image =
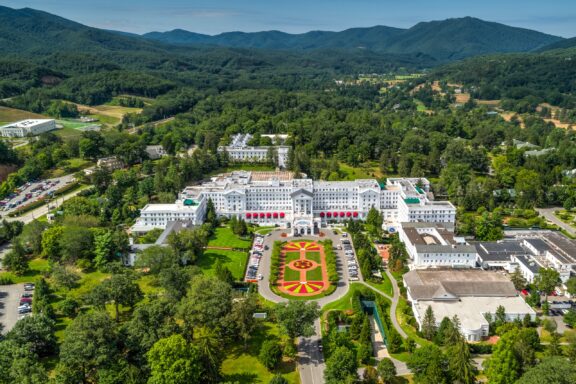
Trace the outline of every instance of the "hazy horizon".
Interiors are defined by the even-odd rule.
[[[576,3],[568,0],[558,0],[553,7],[540,1],[503,1],[486,0],[480,4],[464,4],[460,1],[442,0],[433,3],[423,0],[406,1],[401,4],[392,1],[360,0],[353,1],[341,0],[319,0],[314,2],[297,0],[287,3],[274,4],[270,1],[256,0],[244,0],[241,4],[233,0],[202,0],[198,1],[174,0],[155,1],[151,0],[86,0],[81,3],[71,0],[5,0],[2,5],[17,9],[28,7],[52,13],[94,27],[141,34],[154,31],[167,31],[175,29],[183,29],[193,32],[212,35],[231,31],[254,32],[276,30],[289,33],[303,33],[315,30],[336,31],[359,27],[370,27],[378,25],[401,28],[408,28],[420,22],[469,16],[517,27],[525,28],[563,37],[576,37]]]

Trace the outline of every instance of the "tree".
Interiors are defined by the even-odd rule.
[[[325,384],[339,384],[346,383],[351,378],[357,379],[357,361],[352,351],[345,346],[341,346],[336,349],[326,361],[326,368],[324,372]]]
[[[26,348],[31,352],[41,357],[48,356],[56,351],[57,344],[56,339],[54,334],[55,330],[55,324],[53,320],[41,314],[39,315],[31,316],[24,318],[17,322],[10,332],[6,335],[6,339],[14,341],[18,345]]]
[[[561,357],[549,357],[543,359],[541,363],[528,370],[517,382],[517,384],[539,384],[543,383],[550,384],[571,384],[576,382],[576,366],[572,363]]]
[[[120,305],[132,307],[142,298],[142,292],[137,284],[132,277],[125,274],[113,274],[110,278],[105,280],[93,289],[90,295],[90,300],[96,305],[102,307],[108,302],[112,302],[114,304],[116,321],[118,322],[120,314],[119,309]]]
[[[227,284],[214,278],[199,276],[193,280],[187,295],[181,302],[178,311],[180,317],[183,321],[185,332],[185,336],[190,340],[194,340],[194,329],[200,327],[205,327],[216,330],[222,328],[222,320],[230,313],[232,306],[232,296],[231,287]]]
[[[32,384],[42,384],[48,382],[48,376],[38,356],[28,349],[27,343],[22,345],[15,341],[7,339],[0,342],[0,384],[11,384],[15,383]]]
[[[159,273],[158,278],[160,285],[166,292],[167,297],[175,301],[179,301],[186,295],[186,291],[194,274],[199,273],[189,267],[184,268],[176,266],[171,267],[163,270]]]
[[[377,384],[379,383],[377,370],[372,366],[368,365],[365,369],[362,376],[362,383],[365,384]]]
[[[316,302],[294,301],[290,301],[287,303],[281,303],[276,306],[275,313],[279,323],[283,330],[290,339],[293,339],[300,336],[307,337],[311,336],[315,334],[314,325],[314,321],[319,317],[320,313],[319,307]]]
[[[475,227],[475,236],[477,240],[486,241],[494,241],[502,239],[503,235],[502,219],[498,214],[494,213],[491,214],[485,211],[482,215],[476,218]]]
[[[147,269],[150,274],[158,274],[163,270],[178,265],[179,263],[177,258],[171,248],[164,246],[154,245],[147,248],[139,254],[134,267]]]
[[[203,368],[201,362],[201,355],[197,347],[190,344],[180,335],[176,334],[166,338],[161,339],[154,344],[147,354],[148,363],[150,367],[150,376],[148,380],[148,384],[187,384],[202,383]]]
[[[205,222],[209,223],[212,228],[216,228],[218,226],[218,222],[216,210],[213,201],[209,197],[207,204],[206,213],[206,217]]]
[[[521,370],[521,365],[518,357],[514,350],[518,334],[517,330],[504,333],[493,349],[492,355],[486,362],[485,371],[490,383],[499,384],[513,384],[519,378]]]
[[[235,324],[239,335],[242,337],[244,344],[245,351],[247,347],[247,342],[254,331],[257,325],[256,319],[254,318],[254,314],[258,308],[257,296],[253,294],[249,294],[244,299],[238,300],[233,303],[231,317]]]
[[[371,234],[375,236],[379,235],[382,229],[383,219],[382,215],[375,207],[371,207],[369,211],[366,218],[366,222],[368,230]]]
[[[391,384],[394,380],[396,378],[397,372],[396,368],[394,364],[390,358],[384,358],[377,364],[377,371],[384,384]]]
[[[462,336],[459,341],[453,346],[449,347],[447,355],[449,360],[449,366],[452,379],[455,383],[464,384],[474,384],[476,381],[476,375],[477,371],[474,364],[468,345]]]
[[[432,344],[417,349],[409,358],[407,364],[408,368],[414,373],[414,382],[418,384],[446,384],[449,380],[448,361],[440,348]]]
[[[61,382],[72,383],[90,383],[96,381],[98,370],[112,365],[117,359],[119,352],[117,348],[117,336],[114,323],[105,312],[97,311],[79,315],[67,328],[64,339],[61,345],[59,357],[60,362],[57,368],[57,374]]]
[[[20,241],[15,241],[12,249],[7,253],[2,260],[2,265],[8,270],[12,272],[17,275],[21,275],[25,273],[28,269],[28,259],[25,252],[24,248]]]
[[[408,338],[404,339],[404,347],[405,351],[409,353],[413,353],[417,346],[416,342],[410,337],[406,337]]]
[[[520,290],[524,289],[527,285],[527,281],[526,280],[522,274],[519,267],[517,266],[514,272],[510,275],[510,279],[514,285],[514,286],[516,290]]]
[[[561,283],[560,278],[559,272],[552,268],[543,268],[539,270],[539,271],[534,280],[534,284],[538,290],[544,294],[546,299],[548,295],[550,295],[557,285]]]
[[[282,358],[282,350],[279,344],[276,340],[265,340],[262,344],[258,357],[259,361],[270,371],[274,369],[280,362]]]
[[[234,277],[231,272],[227,267],[223,265],[220,259],[219,258],[216,262],[214,269],[215,271],[214,273],[217,278],[222,281],[230,285],[234,285]]]
[[[506,309],[501,305],[499,305],[496,310],[494,319],[495,321],[495,326],[498,327],[506,323]]]
[[[69,290],[75,287],[80,279],[80,276],[69,268],[58,264],[54,264],[52,268],[51,276],[53,279],[56,286]]]
[[[576,295],[576,277],[570,277],[566,283],[567,291],[571,296],[572,296]]]
[[[276,374],[276,375],[272,377],[272,379],[267,383],[270,384],[289,384],[288,380],[281,375],[282,374]]]
[[[429,305],[426,310],[422,323],[422,333],[424,337],[428,340],[432,340],[436,332],[436,320],[431,306]]]

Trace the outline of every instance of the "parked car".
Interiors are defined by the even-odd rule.
[[[34,290],[35,286],[33,283],[28,283],[24,284],[24,290],[26,291],[30,291]]]

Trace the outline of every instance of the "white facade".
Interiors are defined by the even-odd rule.
[[[306,178],[294,179],[292,172],[256,172],[237,171],[214,177],[208,182],[201,185],[187,187],[180,193],[178,201],[192,200],[201,204],[211,198],[218,215],[228,217],[235,216],[259,225],[277,225],[296,228],[301,233],[314,234],[320,226],[333,222],[339,222],[349,219],[365,219],[370,209],[374,207],[382,212],[389,212],[389,220],[398,217],[397,210],[401,200],[409,197],[413,190],[398,188],[397,182],[410,179],[389,179],[386,185],[382,186],[375,180],[364,180],[333,182],[311,180]],[[435,204],[423,195],[417,207],[407,206],[408,215],[412,215],[412,209],[418,209]],[[451,207],[452,212],[441,218],[442,222],[455,218],[455,209],[449,202],[444,207]],[[429,221],[439,215],[424,216]]]
[[[475,247],[465,242],[463,238],[455,237],[453,232],[450,231],[438,224],[424,223],[412,222],[414,223],[401,223],[399,230],[399,238],[405,245],[408,254],[411,260],[410,264],[410,268],[424,268],[444,266],[447,267],[463,267],[474,268],[476,265],[477,253]]]
[[[190,222],[194,225],[203,224],[206,210],[206,200],[202,200],[198,202],[190,199],[177,200],[175,204],[147,204],[140,212],[140,217],[132,228],[132,232],[147,232],[153,229],[165,229],[170,221]]]
[[[54,119],[31,119],[27,120],[24,120],[9,124],[0,127],[0,132],[1,136],[6,137],[20,137],[35,136],[56,129],[56,124]]]
[[[234,162],[265,162],[269,161],[270,154],[276,155],[276,163],[281,168],[287,168],[289,147],[285,146],[248,146],[247,144],[253,136],[250,134],[238,134],[233,136],[231,145],[225,146],[218,147],[218,152],[226,152],[230,160]],[[262,135],[270,137],[272,135]]]

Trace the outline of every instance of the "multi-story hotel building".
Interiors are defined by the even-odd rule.
[[[237,134],[232,137],[232,142],[227,146],[220,146],[218,149],[219,152],[226,152],[230,160],[234,162],[266,162],[271,160],[270,155],[276,157],[275,161],[279,168],[287,168],[289,147],[280,145],[272,146],[249,146],[248,142],[252,139],[253,135],[249,134]],[[266,136],[273,136],[271,135],[263,135]]]
[[[387,223],[391,227],[400,222],[420,222],[443,223],[449,226],[455,223],[456,208],[449,202],[441,202],[431,201],[428,179],[391,178],[383,185],[372,179],[349,181],[316,181],[306,178],[294,178],[292,172],[258,172],[236,171],[231,173],[219,175],[200,185],[187,187],[180,193],[177,201],[173,204],[148,204],[141,211],[141,215],[134,226],[132,231],[143,232],[156,228],[164,228],[170,220],[189,221],[196,225],[203,222],[208,200],[212,200],[218,215],[230,217],[235,216],[259,225],[277,225],[292,228],[295,233],[304,234],[314,234],[322,226],[332,222],[339,222],[349,219],[365,219],[372,206],[382,212]]]

